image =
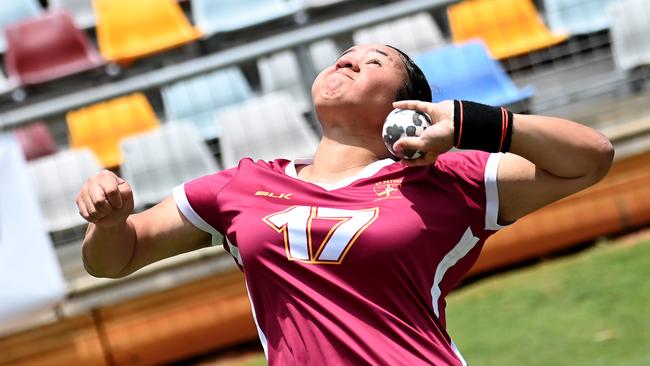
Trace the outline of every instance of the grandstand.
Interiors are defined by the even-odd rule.
[[[516,112],[562,116],[594,127],[606,133],[615,143],[617,164],[602,184],[527,217],[490,240],[471,275],[488,272],[608,235],[650,225],[650,6],[650,0],[258,0],[236,1],[198,0],[13,0],[0,3],[2,68],[0,76],[0,186],[0,268],[15,257],[2,256],[8,246],[24,253],[22,265],[8,266],[15,289],[36,273],[26,253],[56,256],[47,274],[61,278],[51,291],[37,290],[34,307],[0,300],[0,364],[51,362],[58,364],[164,364],[215,352],[225,347],[256,339],[245,291],[235,263],[220,247],[209,248],[164,260],[121,280],[94,279],[84,271],[80,251],[85,226],[73,203],[78,189],[89,176],[106,167],[132,180],[138,211],[157,203],[179,183],[235,164],[240,158],[303,157],[315,148],[320,132],[310,101],[310,85],[318,72],[356,42],[392,44],[409,53],[428,76],[436,100],[460,98],[507,106]],[[12,214],[11,198],[25,197],[28,216]],[[14,165],[3,162],[4,152],[19,147],[23,153]],[[275,129],[254,128],[262,117]]]

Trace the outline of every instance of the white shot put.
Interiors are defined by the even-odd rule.
[[[393,146],[401,137],[416,137],[421,135],[427,127],[431,126],[431,121],[428,115],[418,111],[407,109],[394,109],[385,120],[382,131],[384,143],[391,154],[398,158],[409,159],[417,159],[422,156],[422,152],[418,151],[407,150],[400,154],[394,150]]]

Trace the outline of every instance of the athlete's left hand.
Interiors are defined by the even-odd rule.
[[[454,130],[453,118],[454,106],[453,101],[448,100],[437,103],[432,103],[414,100],[406,100],[392,103],[394,108],[417,110],[428,115],[432,121],[432,125],[425,130],[421,136],[417,137],[410,137],[402,138],[394,144],[394,148],[398,151],[413,150],[418,150],[424,153],[423,156],[417,159],[402,159],[402,162],[410,166],[433,164],[439,155],[453,148]]]

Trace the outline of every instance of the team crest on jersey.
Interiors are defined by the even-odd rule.
[[[396,199],[403,198],[399,190],[401,186],[402,178],[398,179],[386,180],[376,183],[373,188],[374,193],[379,197],[375,201],[386,199]]]

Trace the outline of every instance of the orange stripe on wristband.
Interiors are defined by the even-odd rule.
[[[461,137],[462,137],[463,121],[463,104],[461,100],[458,100],[459,106],[460,115],[459,118],[459,125],[458,138],[455,147],[458,148],[460,147]]]
[[[499,151],[500,153],[503,149],[503,145],[505,140],[506,132],[508,124],[508,118],[507,111],[502,107],[501,106],[502,120],[502,125],[501,138],[499,147]]]

